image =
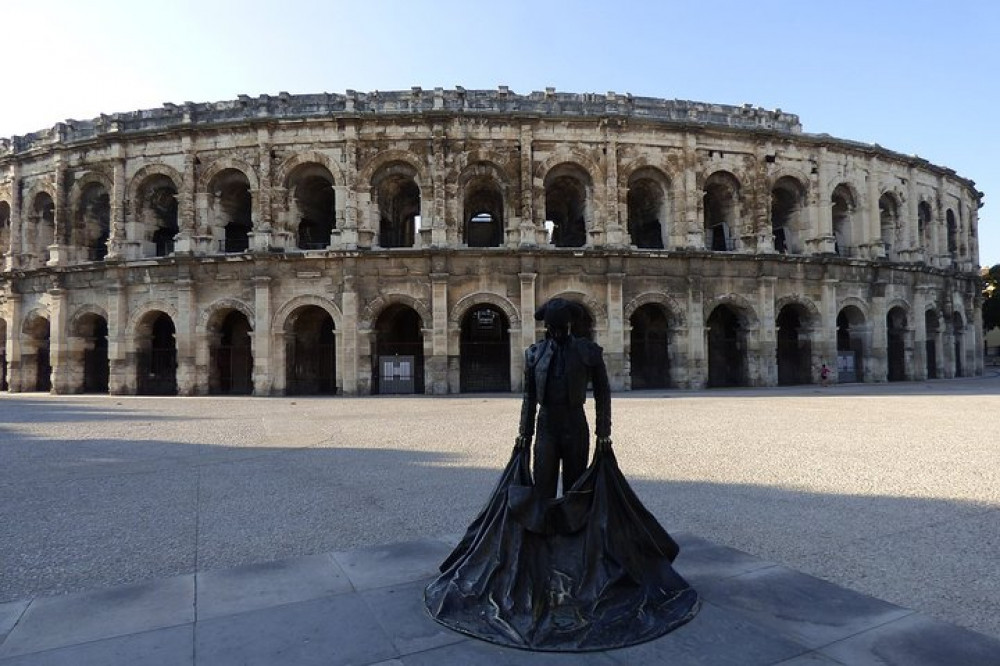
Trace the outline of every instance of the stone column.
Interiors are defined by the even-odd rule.
[[[53,200],[54,208],[54,233],[53,244],[48,247],[49,257],[44,264],[50,266],[65,265],[68,261],[68,245],[70,241],[70,231],[71,217],[66,208],[68,204],[66,193],[66,176],[62,158],[58,156],[55,161],[55,170]]]
[[[342,392],[347,395],[359,395],[358,376],[359,363],[358,308],[358,296],[355,284],[355,277],[347,272],[346,264],[341,301],[341,306],[343,318],[341,331],[337,331],[339,357],[337,367],[342,377]]]
[[[68,325],[68,295],[65,289],[57,286],[47,291],[51,298],[50,341],[51,382],[51,392],[57,394],[66,394],[72,392],[69,382]]]
[[[888,339],[887,341],[885,283],[873,285],[870,314],[871,349],[866,366],[865,381],[882,382],[887,381]]]
[[[264,275],[257,275],[252,278],[255,296],[253,350],[253,394],[259,396],[267,396],[272,394],[273,378],[271,361],[272,357],[271,342],[272,338],[271,323],[271,278]]]
[[[120,277],[116,275],[113,282],[107,285],[108,297],[108,346],[109,368],[109,393],[115,395],[135,393],[136,386],[129,387],[129,377],[136,378],[137,367],[129,367],[127,361],[127,344],[128,302],[126,286]]]
[[[683,205],[679,216],[686,231],[686,247],[694,249],[705,249],[706,243],[705,232],[699,218],[700,200],[703,193],[697,187],[697,173],[698,163],[696,150],[697,146],[697,137],[693,134],[689,133],[684,135],[684,158],[682,162],[684,166],[683,177]]]
[[[604,353],[612,389],[621,391],[625,386],[625,357],[624,342],[625,338],[624,321],[624,306],[623,285],[625,274],[621,272],[609,272],[607,276],[607,298],[608,328],[606,337]]]
[[[918,210],[918,196],[916,188],[916,175],[914,167],[910,165],[908,169],[907,184],[906,218],[903,222],[903,237],[901,241],[906,253],[900,253],[900,259],[904,261],[916,261],[920,259],[918,247],[922,244],[919,237]]]
[[[7,296],[8,310],[10,314],[10,326],[6,342],[6,356],[8,368],[8,390],[13,393],[24,391],[21,369],[21,339],[23,322],[21,312],[22,296],[8,289]]]
[[[914,332],[913,349],[913,366],[911,370],[911,378],[916,381],[928,379],[926,345],[927,335],[925,311],[928,298],[928,286],[921,285],[916,287],[913,296],[912,323],[911,327]]]
[[[689,378],[686,388],[701,389],[707,385],[708,374],[705,321],[703,294],[700,278],[688,278],[688,334],[687,338]]]
[[[817,346],[814,352],[814,359],[817,354],[819,364],[825,363],[835,374],[837,370],[837,300],[836,296],[838,279],[826,278],[822,283],[821,308],[822,306],[821,320],[818,324],[820,329]]]
[[[606,168],[606,187],[605,226],[603,244],[612,247],[624,247],[627,243],[624,232],[621,216],[623,208],[620,199],[618,168],[618,146],[617,142],[618,128],[618,121],[608,121],[606,125],[606,154],[605,158]]]
[[[807,246],[808,250],[817,254],[834,254],[836,250],[836,238],[833,228],[831,193],[828,188],[828,181],[827,150],[825,146],[819,149],[819,156],[816,167],[816,173],[812,178],[812,191],[810,201],[810,212],[809,217],[815,233],[814,239]]]
[[[448,273],[430,273],[432,292],[432,330],[428,332],[432,335],[431,353],[426,362],[425,392],[432,394],[445,394],[449,392],[449,388],[447,380],[448,362],[448,301]]]
[[[431,171],[433,206],[431,211],[431,229],[430,242],[433,247],[446,247],[448,243],[447,234],[445,176],[445,161],[444,156],[447,143],[446,126],[440,122],[435,122],[433,128]],[[445,359],[448,354],[445,350]]]
[[[865,208],[865,237],[864,242],[869,248],[869,258],[875,259],[886,256],[884,243],[881,237],[881,224],[879,208],[879,199],[877,173],[877,160],[873,155],[868,162],[868,172],[866,196],[867,200]]]
[[[126,202],[125,162],[123,158],[119,157],[113,161],[113,182],[111,196],[111,219],[107,258],[109,260],[117,259],[122,256],[123,244],[126,240],[125,216]],[[121,150],[120,145],[117,151],[120,156]]]
[[[533,141],[531,124],[525,123],[520,126],[520,214],[520,226],[516,235],[512,234],[508,237],[508,245],[532,246],[536,244],[536,228],[533,211],[534,180],[532,167]]]
[[[21,211],[22,205],[22,199],[20,175],[20,166],[16,161],[11,167],[10,236],[10,247],[5,249],[2,262],[3,270],[8,271],[13,270],[20,265],[20,261],[23,226]]]
[[[258,129],[258,154],[259,158],[258,185],[256,192],[252,192],[252,225],[249,240],[249,246],[252,251],[259,252],[267,252],[272,245],[273,225],[271,166],[271,131],[265,127]]]
[[[178,208],[178,233],[175,238],[175,253],[181,255],[194,253],[195,244],[194,237],[197,231],[197,225],[195,201],[196,189],[196,157],[190,136],[181,136],[181,149],[184,156],[184,165],[181,176],[182,181],[177,194]]]
[[[194,281],[187,278],[176,280],[174,285],[177,296],[177,320],[175,324],[175,335],[178,366],[176,372],[177,377],[178,395],[187,396],[208,393],[207,383],[203,386],[197,385],[196,353],[196,334],[195,329],[197,314],[196,298]]]
[[[757,349],[755,354],[748,343],[748,363],[757,365],[757,386],[776,386],[778,382],[777,363],[775,302],[775,286],[778,278],[774,276],[759,276],[758,281],[758,310],[760,314],[760,322],[758,334]],[[754,374],[751,370],[751,382]]]

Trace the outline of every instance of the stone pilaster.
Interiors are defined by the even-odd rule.
[[[432,394],[444,394],[449,392],[447,377],[448,373],[448,275],[444,273],[430,273],[430,278],[432,290],[432,310],[433,326],[432,330],[425,331],[425,335],[430,334],[431,338],[430,356],[426,358],[425,392]]]
[[[196,169],[197,156],[190,136],[184,136],[181,140],[181,145],[184,156],[184,165],[181,176],[182,182],[178,190],[178,225],[179,231],[175,239],[175,253],[181,255],[194,253],[194,242],[193,237],[197,232],[197,224],[195,200],[197,191],[196,184],[197,180]]]
[[[694,278],[688,278],[688,324],[687,347],[688,369],[689,374],[687,388],[701,389],[706,387],[708,378],[708,371],[704,306],[704,297],[700,279]]]
[[[51,388],[52,393],[64,394],[73,392],[69,384],[68,314],[68,295],[65,289],[59,287],[55,287],[47,291],[51,298],[50,338]]]
[[[253,343],[253,394],[259,396],[267,396],[272,394],[273,371],[271,362],[272,354],[271,335],[272,337],[271,324],[272,313],[271,302],[271,277],[262,275],[252,277],[255,299]]]
[[[758,310],[760,317],[756,354],[751,349],[751,344],[748,340],[748,360],[757,359],[758,368],[755,379],[751,370],[751,385],[768,386],[776,386],[778,381],[775,303],[775,286],[778,278],[771,276],[759,276],[758,281]]]
[[[625,371],[626,365],[624,344],[625,338],[624,315],[624,291],[623,287],[625,274],[621,272],[609,272],[607,276],[607,298],[608,328],[604,345],[604,354],[613,390],[621,390],[625,388]]]
[[[54,189],[53,195],[54,211],[54,231],[53,244],[48,247],[49,258],[44,264],[51,266],[65,265],[68,261],[68,244],[70,240],[71,215],[67,209],[68,207],[65,168],[61,157],[56,157],[55,162]]]
[[[358,328],[358,295],[356,290],[355,279],[353,275],[345,274],[341,299],[341,307],[343,318],[341,330],[337,332],[338,348],[340,355],[337,365],[338,371],[341,375],[341,391],[347,395],[359,395],[358,360],[360,356]]]
[[[196,330],[197,310],[195,284],[192,279],[178,279],[174,285],[177,296],[177,319],[175,323],[177,360],[177,369],[176,374],[178,391],[179,395],[188,396],[207,393],[208,389],[207,382],[203,385],[198,385],[196,362]]]
[[[115,395],[134,393],[136,389],[135,385],[129,386],[129,378],[136,379],[137,368],[128,365],[127,358],[128,341],[127,337],[128,313],[128,297],[127,288],[119,276],[115,276],[114,281],[107,285],[108,339],[109,383],[109,393]]]
[[[22,299],[21,295],[8,290],[7,297],[8,310],[11,324],[6,341],[6,356],[8,368],[8,390],[13,393],[24,391],[21,368],[22,362],[21,342],[22,330]]]
[[[536,226],[533,209],[534,190],[533,165],[533,132],[531,124],[523,123],[520,128],[520,226],[517,237],[511,236],[508,240],[508,245],[534,246],[536,242]]]
[[[20,163],[14,162],[10,169],[11,176],[10,225],[10,247],[4,249],[2,268],[6,271],[13,270],[20,265],[20,260],[23,231],[22,204],[22,183],[20,179]]]
[[[697,147],[697,137],[693,134],[689,133],[684,135],[683,184],[683,199],[679,217],[686,232],[686,247],[693,249],[704,249],[706,245],[705,232],[699,214],[702,194],[699,190],[697,183],[698,160],[696,151]]]
[[[122,254],[123,244],[126,240],[125,213],[127,203],[126,198],[125,159],[119,156],[113,163],[111,202],[111,215],[107,259],[111,260],[120,258]],[[120,146],[117,152],[121,153]]]
[[[618,151],[618,121],[608,121],[606,125],[606,154],[605,158],[606,172],[606,187],[605,226],[603,244],[612,247],[623,247],[627,245],[621,217],[622,213],[618,168],[619,164]]]
[[[837,288],[839,281],[835,279],[827,278],[822,280],[821,305],[821,320],[819,324],[818,339],[814,337],[814,355],[819,357],[818,362],[821,364],[825,363],[835,374],[837,370]]]
[[[536,285],[537,273],[520,272],[519,276],[520,284],[520,312],[522,327],[520,334],[521,342],[520,346],[523,350],[535,343],[536,329],[534,315],[536,308]]]

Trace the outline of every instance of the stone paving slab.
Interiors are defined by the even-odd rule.
[[[995,666],[1000,663],[1000,640],[960,628],[685,533],[677,533],[682,550],[676,566],[702,592],[702,608],[694,620],[660,639],[624,649],[582,654],[537,653],[499,647],[449,631],[430,619],[423,606],[422,590],[454,542],[453,538],[429,539],[326,554],[171,578],[140,585],[0,604],[0,666],[189,666],[351,664],[378,666],[546,664],[749,666]]]

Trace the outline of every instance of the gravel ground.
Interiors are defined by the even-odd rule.
[[[516,430],[520,401],[518,396],[319,398],[163,398],[0,395],[0,602],[36,595],[57,594],[248,563],[461,532],[482,505],[507,460]],[[1000,637],[1000,452],[994,432],[1000,407],[1000,377],[872,386],[616,394],[613,402],[615,447],[622,467],[640,497],[669,530],[683,530],[960,625]]]

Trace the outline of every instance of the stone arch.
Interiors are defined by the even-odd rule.
[[[759,328],[759,318],[755,307],[751,301],[741,295],[733,293],[729,293],[715,297],[705,302],[703,309],[703,322],[707,325],[708,319],[716,308],[720,305],[726,305],[732,308],[740,319],[740,323],[749,331],[755,330]]]
[[[670,163],[657,161],[652,160],[645,156],[641,156],[624,163],[619,169],[619,183],[628,183],[637,172],[644,171],[655,173],[657,178],[662,179],[663,182],[671,184],[681,175]]]
[[[365,306],[359,318],[358,328],[364,330],[372,329],[378,317],[387,307],[397,304],[405,305],[413,309],[420,317],[424,328],[429,327],[433,319],[430,307],[423,301],[407,294],[395,292],[382,294]]]
[[[534,178],[544,182],[548,178],[551,171],[557,167],[566,164],[573,164],[588,174],[591,188],[597,183],[604,182],[604,171],[588,152],[578,148],[572,147],[564,148],[558,150],[546,158],[536,163],[533,173]]]
[[[159,163],[145,165],[136,172],[130,180],[126,190],[126,199],[132,213],[136,213],[136,206],[144,185],[151,178],[157,176],[167,177],[179,192],[183,181],[182,175],[175,169],[167,164]]]
[[[869,305],[862,299],[852,296],[850,296],[838,301],[837,306],[837,311],[838,313],[845,309],[846,307],[851,306],[859,310],[864,318],[865,322],[869,322],[871,318],[870,309]]]
[[[880,237],[882,241],[886,256],[891,259],[896,257],[899,239],[902,232],[903,220],[903,197],[894,189],[890,188],[881,192],[878,201]]]
[[[624,206],[626,214],[626,226],[631,244],[641,248],[660,249],[667,247],[672,225],[672,183],[670,178],[660,167],[647,165],[632,169],[629,175],[622,181],[626,184]]]
[[[343,324],[343,316],[339,307],[330,299],[316,295],[306,294],[293,297],[280,306],[276,311],[271,320],[271,332],[287,332],[287,326],[290,316],[299,309],[306,306],[315,306],[327,312],[331,317],[337,330],[340,330]]]
[[[449,316],[449,329],[454,329],[460,326],[462,320],[471,308],[481,305],[491,305],[502,311],[508,319],[511,329],[517,329],[522,325],[517,308],[505,297],[491,292],[476,292],[463,297],[455,304]]]
[[[143,319],[152,312],[162,312],[168,316],[175,322],[177,321],[177,311],[175,307],[166,301],[158,300],[149,300],[138,304],[133,310],[129,318],[126,330],[126,338],[133,346],[135,338],[139,333],[139,327]]]
[[[835,181],[833,186],[829,189],[832,220],[832,231],[835,238],[835,253],[841,256],[852,256],[855,252],[854,247],[859,240],[856,236],[865,237],[861,228],[862,220],[857,219],[862,207],[862,199],[859,193],[859,189],[851,181]]]
[[[21,345],[21,359],[20,378],[22,389],[30,391],[48,391],[52,388],[51,377],[52,369],[50,356],[52,332],[51,311],[46,307],[40,305],[27,312],[22,320],[20,329]]]
[[[460,210],[461,237],[466,244],[476,247],[497,246],[502,244],[504,232],[512,217],[514,210],[510,184],[507,175],[499,165],[489,159],[470,162],[459,174],[457,181]],[[479,217],[487,218],[480,222]]]
[[[233,310],[240,312],[246,317],[252,330],[254,325],[254,312],[253,307],[238,299],[232,298],[222,298],[211,303],[201,311],[197,323],[196,331],[201,333],[206,332],[214,332],[221,322],[221,319]]]
[[[341,168],[329,155],[314,150],[295,154],[282,161],[275,171],[273,181],[287,187],[290,176],[301,166],[312,164],[317,164],[326,168],[332,178],[334,185],[339,186],[346,185],[346,180]]]
[[[360,192],[369,191],[374,185],[373,180],[380,171],[395,164],[402,164],[411,168],[415,175],[413,176],[417,185],[422,191],[431,186],[431,179],[428,169],[422,160],[412,152],[394,149],[379,152],[368,161],[358,172],[356,186]]]
[[[705,248],[714,251],[726,251],[736,249],[736,240],[740,232],[742,210],[743,184],[737,175],[730,170],[718,169],[705,176],[700,190],[702,194],[701,202],[702,224],[705,236]]]
[[[88,303],[77,308],[70,317],[68,323],[68,329],[71,333],[78,329],[82,319],[90,315],[95,315],[108,321],[108,314],[104,308],[96,304]]]
[[[661,305],[670,315],[671,322],[675,327],[682,328],[687,326],[687,321],[685,310],[673,297],[666,293],[662,292],[646,292],[630,300],[624,308],[623,315],[625,321],[629,321],[636,310],[645,305],[652,304]]]
[[[51,322],[51,311],[46,305],[40,305],[30,310],[22,316],[20,331],[21,335],[30,335],[32,327],[36,325],[40,319]]]
[[[251,191],[257,191],[259,188],[259,179],[256,170],[248,163],[240,159],[233,157],[222,157],[212,162],[203,170],[198,179],[198,189],[202,191],[209,191],[213,180],[220,174],[225,171],[230,169],[241,172],[247,179],[249,183]]]
[[[113,191],[112,180],[104,171],[96,170],[86,173],[74,183],[70,193],[68,224],[64,224],[60,233],[61,241],[70,244],[87,253],[85,260],[102,260],[107,254],[107,244],[111,231],[111,214]]]
[[[806,312],[809,317],[809,324],[814,327],[820,326],[823,320],[822,315],[818,307],[813,300],[801,295],[794,294],[784,296],[778,299],[775,303],[775,311],[776,313],[788,305],[794,305],[799,306]]]
[[[78,178],[73,184],[70,191],[69,202],[70,209],[75,212],[78,207],[85,188],[91,184],[98,184],[104,187],[110,196],[113,190],[113,182],[111,177],[102,170],[96,169],[88,171]]]
[[[785,174],[772,180],[769,192],[769,218],[774,250],[780,253],[800,254],[803,250],[802,238],[806,235],[808,224],[805,213],[808,207],[808,180],[800,180],[798,176]]]
[[[544,173],[542,207],[545,223],[545,230],[550,236],[550,242],[559,247],[584,247],[588,242],[588,233],[593,230],[595,181],[592,173],[576,161],[562,161],[551,167]]]
[[[7,193],[0,197],[0,258],[5,253],[13,251],[11,245],[11,234],[12,212]]]

